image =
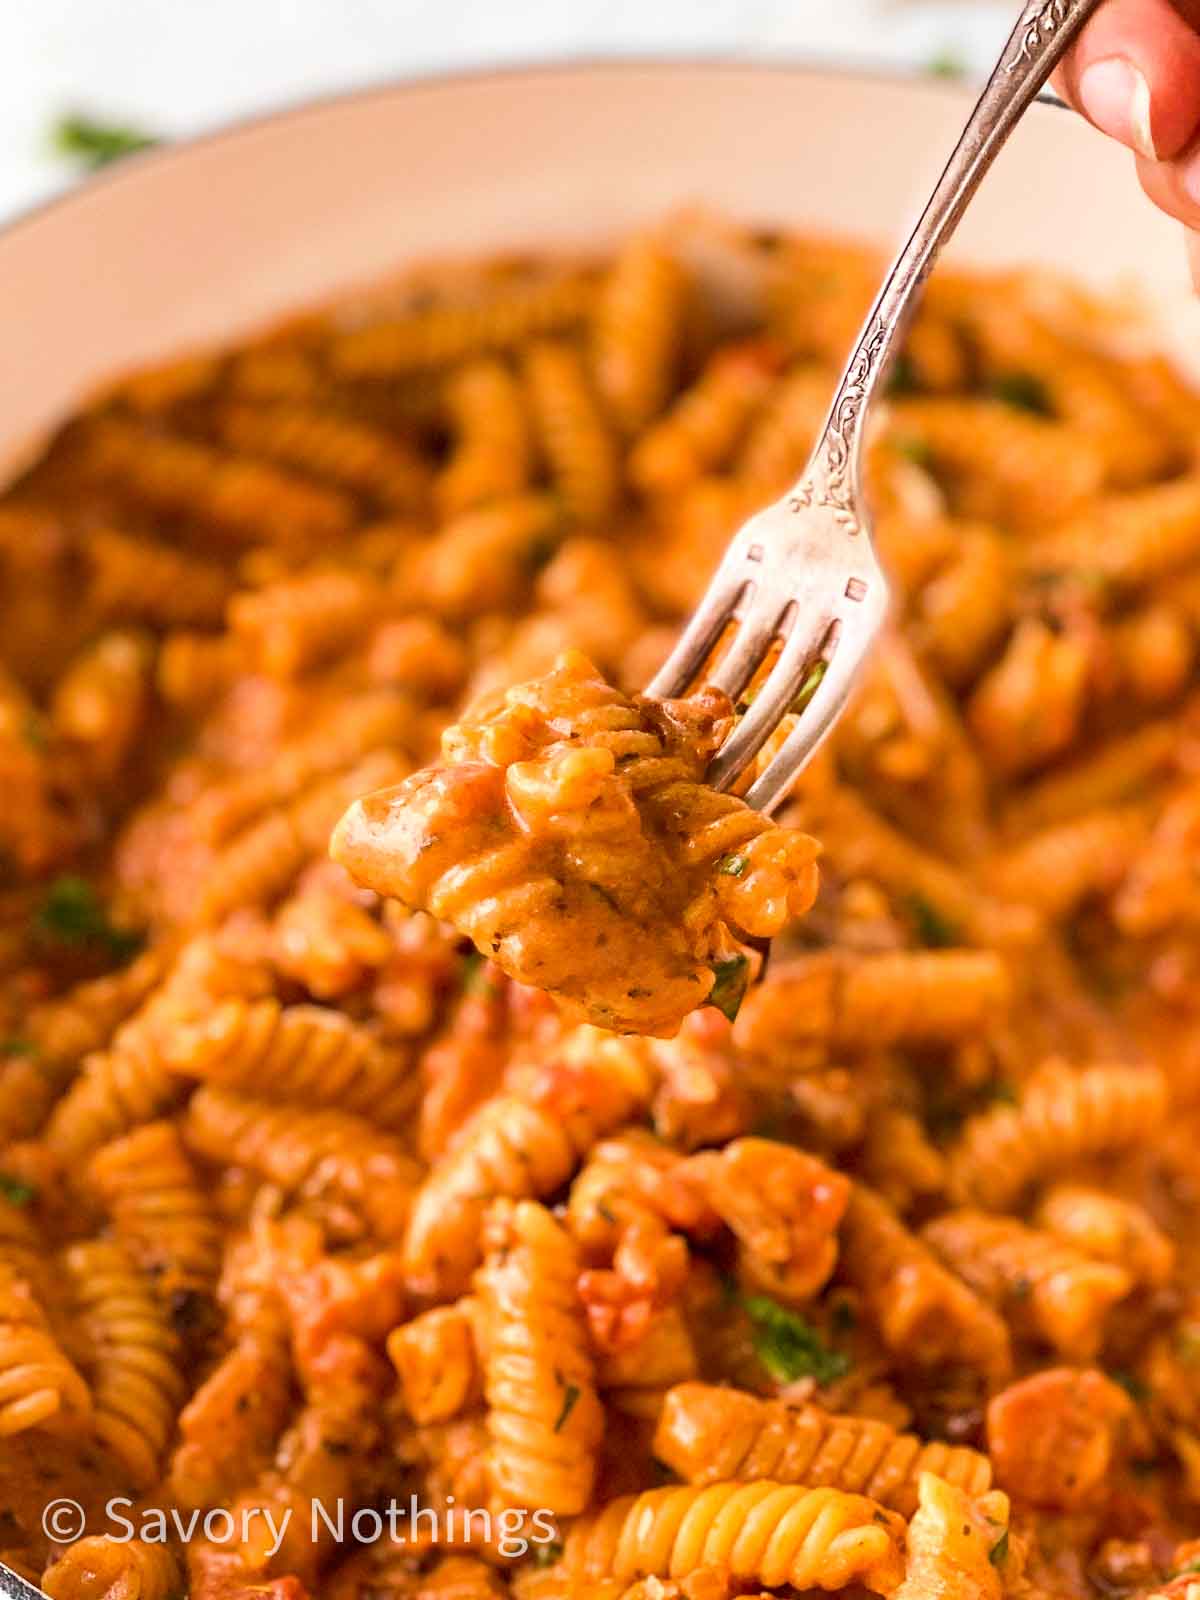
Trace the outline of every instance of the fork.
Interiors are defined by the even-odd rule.
[[[737,701],[778,644],[778,656],[737,725],[710,762],[706,782],[727,790],[751,763],[790,710],[798,711],[797,723],[743,798],[753,807],[768,813],[784,798],[802,768],[834,726],[887,612],[888,588],[874,551],[860,485],[863,425],[916,308],[921,287],[1006,139],[1101,0],[1028,0],[916,226],[891,267],[842,374],[825,423],[803,474],[789,492],[740,528],[675,648],[648,688],[650,697],[667,698],[684,694],[732,623],[732,639],[707,680]]]

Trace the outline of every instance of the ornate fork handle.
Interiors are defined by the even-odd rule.
[[[849,360],[807,470],[792,494],[797,507],[818,504],[833,510],[849,529],[859,525],[854,510],[860,475],[861,421],[901,342],[922,285],[1006,139],[1101,0],[1028,0],[941,176],[929,202],[887,276]]]

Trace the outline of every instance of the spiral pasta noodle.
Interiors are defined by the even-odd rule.
[[[808,1488],[763,1482],[659,1489],[613,1501],[589,1521],[572,1530],[563,1559],[564,1575],[592,1580],[610,1575],[625,1579],[646,1576],[681,1578],[702,1568],[716,1568],[737,1579],[778,1586],[837,1589],[857,1581],[878,1594],[891,1594],[902,1574],[900,1547],[904,1523],[869,1499],[828,1488]]]
[[[923,1442],[870,1417],[834,1415],[815,1405],[795,1405],[765,1400],[732,1389],[686,1382],[668,1391],[654,1438],[654,1455],[688,1483],[768,1480],[828,1487],[864,1495],[909,1516],[915,1508],[920,1474],[931,1472],[975,1497],[990,1488],[992,1473],[987,1457],[967,1447]]]
[[[579,1259],[571,1239],[546,1210],[534,1201],[496,1201],[484,1224],[489,1248],[477,1279],[489,1440],[488,1472],[494,1493],[503,1504],[545,1508],[554,1513],[575,1514],[589,1503],[603,1420],[577,1287]]]
[[[419,509],[428,492],[428,481],[421,463],[394,437],[351,418],[295,404],[253,405],[232,404],[221,409],[215,423],[218,437],[238,453],[259,457],[359,494],[392,510]]]
[[[157,1481],[164,1453],[184,1391],[178,1343],[149,1285],[120,1246],[100,1240],[70,1247],[64,1260],[74,1287],[80,1315],[94,1355],[93,1391],[95,1404],[92,1425],[97,1438],[111,1451],[133,1484],[145,1489]]]
[[[52,1600],[168,1600],[176,1592],[181,1577],[177,1557],[168,1545],[136,1539],[125,1539],[111,1535],[93,1535],[76,1541],[54,1559],[41,1576],[42,1587]]]
[[[687,309],[687,279],[667,247],[650,236],[632,241],[617,258],[597,304],[595,316],[594,357],[597,385],[625,433],[637,434],[660,409],[671,388]]]
[[[397,1238],[404,1229],[418,1172],[414,1164],[395,1140],[375,1131],[365,1119],[337,1110],[310,1111],[281,1107],[228,1091],[206,1087],[196,1092],[189,1103],[184,1132],[188,1145],[205,1158],[251,1168],[288,1193],[317,1196],[327,1194],[359,1211],[381,1238]]]
[[[92,1411],[92,1399],[87,1384],[67,1358],[49,1328],[44,1315],[29,1286],[6,1261],[0,1260],[0,1435],[8,1436],[49,1423],[78,1428],[87,1424]]]
[[[221,1257],[221,1228],[173,1122],[159,1122],[146,1125],[101,1148],[89,1165],[88,1178],[111,1217],[115,1232],[150,1279],[178,1324],[186,1324],[215,1292]]]
[[[548,341],[533,345],[524,359],[525,386],[538,444],[550,464],[552,479],[568,520],[585,528],[603,527],[616,513],[621,484],[617,440],[593,392],[582,358],[572,346]]]
[[[402,1128],[410,1118],[419,1088],[405,1054],[386,1047],[340,1012],[309,1005],[281,1006],[276,999],[253,1001],[228,999],[207,1017],[175,1032],[167,1047],[167,1059],[174,1070],[212,1084],[309,1106],[326,1105],[369,1117],[384,1128]]]
[[[436,500],[447,517],[487,502],[517,494],[528,486],[533,470],[533,444],[530,421],[521,387],[513,372],[496,360],[484,359],[466,364],[447,381],[446,404],[455,430],[452,456],[435,484]]]
[[[452,1293],[464,1290],[479,1255],[479,1229],[490,1200],[538,1198],[551,1194],[564,1182],[595,1142],[647,1103],[653,1079],[641,1052],[616,1040],[591,1039],[585,1027],[562,1068],[535,1079],[524,1093],[502,1092],[487,1100],[462,1128],[445,1158],[424,1182],[415,1199],[405,1239],[406,1268],[413,1287],[422,1293]]]
[[[1009,1205],[1032,1183],[1082,1157],[1119,1149],[1145,1138],[1162,1125],[1167,1110],[1167,1084],[1159,1069],[1100,1064],[1077,1071],[1057,1060],[1046,1064],[1031,1080],[1015,1106],[999,1106],[968,1121],[951,1156],[951,1183],[964,1199],[997,1210]]]

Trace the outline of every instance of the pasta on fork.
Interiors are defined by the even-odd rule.
[[[732,722],[734,706],[716,690],[668,703],[621,695],[579,652],[568,652],[543,679],[508,690],[499,705],[476,707],[442,737],[446,763],[356,802],[333,833],[332,854],[363,886],[449,921],[514,979],[549,991],[573,1017],[618,1031],[672,1034],[687,1013],[706,1000],[727,1009],[742,997],[749,963],[735,940],[771,937],[810,908],[817,892],[816,842],[797,829],[777,827],[735,797],[704,787],[703,770]]]

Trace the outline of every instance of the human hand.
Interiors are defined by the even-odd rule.
[[[1154,203],[1184,224],[1194,284],[1200,292],[1200,0],[1107,0],[1069,53],[1055,80],[1058,91],[1097,127],[1135,151],[1141,183]]]

